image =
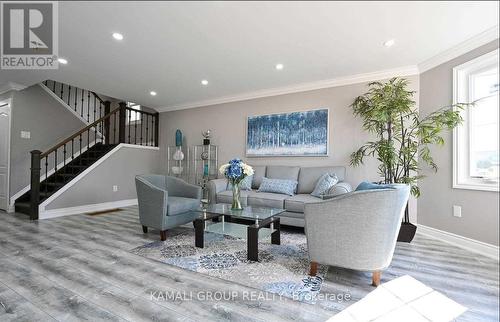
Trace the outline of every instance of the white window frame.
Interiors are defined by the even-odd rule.
[[[142,114],[140,113],[133,112],[130,110],[128,110],[128,113],[132,113],[131,114],[131,116],[134,115],[134,117],[138,117],[136,116],[139,115],[139,118],[137,119],[131,119],[129,123],[129,120],[127,116],[126,119],[126,124],[141,124]],[[142,106],[139,104],[131,102],[127,102],[127,107],[135,110],[140,111],[142,110]],[[138,107],[140,108],[133,108],[135,107],[139,106]]]
[[[453,188],[458,189],[463,189],[489,191],[499,191],[499,183],[481,178],[472,178],[470,175],[470,154],[469,156],[471,131],[469,123],[471,116],[470,108],[466,108],[461,114],[464,120],[463,124],[454,128],[453,133]],[[488,53],[453,68],[453,104],[466,103],[470,103],[469,94],[471,90],[469,80],[469,75],[473,72],[483,69],[490,66],[495,63],[498,64],[499,54],[499,49]]]

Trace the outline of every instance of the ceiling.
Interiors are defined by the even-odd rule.
[[[164,111],[197,105],[196,103],[268,89],[278,88],[384,70],[416,65],[482,32],[498,25],[499,2],[229,2],[107,2],[60,2],[59,7],[59,54],[70,62],[55,71],[0,71],[0,85],[9,81],[25,85],[30,85],[49,78],[92,90],[109,96],[132,101]],[[111,37],[113,32],[120,32],[125,36],[121,42]],[[395,45],[389,48],[382,45],[388,39],[395,39]],[[283,63],[284,69],[279,71],[274,68],[277,63]],[[202,78],[210,81],[206,87],[200,84]],[[157,96],[150,96],[149,91],[157,91]]]

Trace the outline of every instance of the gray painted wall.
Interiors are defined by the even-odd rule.
[[[353,116],[351,105],[356,96],[363,94],[367,91],[367,83],[349,85],[305,92],[262,98],[198,108],[160,113],[160,140],[162,165],[166,165],[166,146],[175,144],[175,132],[178,128],[184,133],[186,146],[201,144],[202,140],[201,130],[211,129],[213,134],[212,143],[220,146],[219,163],[225,162],[237,156],[245,160],[246,116],[324,108],[329,108],[329,157],[282,157],[248,158],[247,162],[254,165],[268,165],[266,164],[313,166],[326,165],[344,165],[349,167],[349,154],[372,137],[362,129],[360,119]],[[368,158],[364,166],[353,168],[348,168],[346,180],[354,186],[364,180],[378,180],[376,159]],[[418,91],[419,85],[419,79],[417,75],[408,77],[412,89]],[[416,212],[416,202],[412,201],[411,207],[412,219],[415,220]],[[168,171],[164,166],[163,171]],[[418,95],[414,98],[418,101]]]
[[[431,149],[436,162],[440,169],[436,175],[427,170],[422,173],[430,176],[419,182],[422,194],[418,201],[418,223],[495,245],[499,245],[499,192],[493,192],[456,189],[452,188],[453,163],[452,150],[452,131],[444,136],[447,144],[443,147],[435,147]],[[420,75],[420,113],[426,115],[441,107],[452,104],[453,91],[452,87],[453,79],[452,71],[454,67],[493,50],[499,48],[499,41],[497,40],[434,68]],[[462,218],[452,217],[452,205],[462,206]]]
[[[157,149],[149,149],[128,147],[124,146],[106,159],[92,171],[46,206],[46,210],[102,203],[137,198],[134,179],[136,174],[153,173],[159,173],[159,157],[160,151]],[[112,189],[113,185],[118,185],[118,191],[114,193]]]
[[[13,97],[12,104],[11,158],[10,197],[29,184],[30,172],[30,151],[37,149],[42,151],[46,150],[83,127],[84,123],[68,111],[46,92],[37,85],[34,85],[23,90],[10,92]],[[31,131],[31,139],[24,139],[20,137],[21,131]]]

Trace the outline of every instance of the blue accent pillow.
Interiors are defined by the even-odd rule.
[[[277,179],[272,179],[263,177],[262,182],[257,192],[269,192],[289,195],[293,196],[297,186],[298,182],[293,180]]]
[[[252,176],[248,176],[246,177],[241,181],[240,182],[239,187],[240,185],[240,190],[251,190],[251,186],[253,178],[253,174]],[[232,190],[232,183],[228,180],[226,189],[228,190]]]
[[[313,196],[320,198],[328,192],[333,186],[337,184],[339,180],[338,179],[336,175],[336,174],[333,174],[327,173],[322,176],[319,179],[315,187],[315,188],[311,194]]]
[[[390,184],[377,184],[365,181],[360,183],[355,190],[356,191],[370,190],[377,189],[396,189]]]

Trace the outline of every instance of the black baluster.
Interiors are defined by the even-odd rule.
[[[79,163],[81,164],[82,159],[81,161],[82,147],[82,135],[80,132],[79,139],[79,153],[80,161]]]
[[[83,119],[84,100],[84,91],[85,90],[81,89],[81,116]]]
[[[146,116],[146,145],[149,146],[149,133],[148,135],[149,125],[148,114],[144,115]]]
[[[71,85],[68,85],[68,94],[67,103],[69,107],[70,105],[70,101],[71,89]]]
[[[91,92],[87,91],[88,92],[87,97],[87,122],[91,123],[90,122],[90,93]]]
[[[58,152],[57,151],[58,149],[56,148],[55,152],[54,161],[54,166],[53,181],[54,185],[56,182],[56,178],[57,166],[57,156]],[[55,189],[55,185],[54,186]]]
[[[63,99],[63,93],[64,85],[65,84],[61,83],[60,94],[60,98]]]
[[[94,94],[94,100],[93,115],[93,122],[96,121],[96,98]]]
[[[74,108],[75,113],[77,110],[77,98],[78,90],[75,86],[74,91],[75,89],[75,95]]]
[[[138,123],[137,114],[139,112],[135,111],[134,110],[135,115],[134,128],[134,144],[136,144],[137,134],[137,121]]]
[[[57,82],[53,81],[53,90],[52,88],[53,93],[56,93],[55,86],[56,88],[56,83]]]
[[[48,180],[47,182],[48,176],[48,154],[45,158],[45,193],[46,193],[49,191],[47,190],[48,188],[47,184]]]
[[[154,116],[150,119],[152,119],[152,126],[151,130],[152,142],[152,146],[154,146],[155,130],[155,120]]]
[[[90,129],[88,129],[87,132],[87,151],[89,150],[90,146]]]
[[[73,161],[74,157],[74,137],[71,141],[71,158]]]
[[[63,166],[67,165],[66,164],[66,142],[63,146]]]
[[[142,145],[143,141],[143,115],[145,114],[141,113],[141,117],[140,130],[140,145]]]
[[[131,143],[131,115],[132,111],[131,110],[127,110],[128,114],[128,142],[126,143]]]

